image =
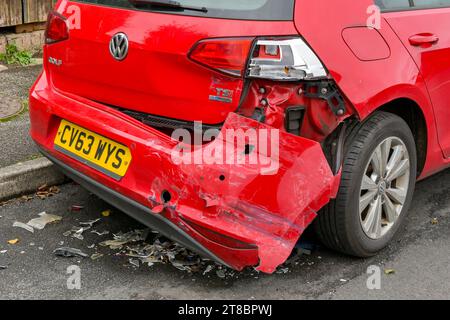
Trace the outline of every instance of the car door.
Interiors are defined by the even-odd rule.
[[[396,33],[410,53],[420,70],[425,80],[434,108],[440,144],[446,157],[450,157],[450,131],[448,127],[450,120],[450,0],[377,0],[378,4],[384,12],[383,16]]]

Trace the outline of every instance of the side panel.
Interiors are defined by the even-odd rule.
[[[448,129],[448,123],[450,120],[450,14],[450,8],[441,8],[443,9],[423,10],[418,10],[402,12],[396,12],[388,13],[384,15],[386,19],[393,29],[398,35],[418,66],[425,80],[433,105],[436,117],[439,140],[446,157],[450,157],[450,132]],[[436,43],[425,43],[421,45],[414,43],[414,36],[420,41],[426,41],[429,35],[433,35],[439,38]]]
[[[346,28],[367,26],[368,22],[373,21],[373,13],[370,9],[375,3],[371,0],[365,0],[355,1],[351,0],[333,1],[319,0],[315,1],[297,0],[295,18],[296,26],[300,33],[308,42],[323,61],[340,88],[355,108],[360,118],[364,119],[381,106],[398,98],[407,98],[413,100],[422,108],[428,128],[428,140],[427,161],[421,179],[443,168],[445,164],[441,148],[438,142],[436,124],[433,110],[426,86],[417,66],[400,40],[385,20],[381,18],[381,26],[379,31],[388,44],[391,50],[391,55],[385,59],[364,62],[357,58],[347,45],[342,36],[342,31]],[[323,22],[327,22],[327,28],[323,27]],[[364,45],[370,46],[373,44],[368,42]],[[310,12],[316,12],[312,16]]]

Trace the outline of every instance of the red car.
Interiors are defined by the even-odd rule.
[[[68,175],[91,191],[141,222],[193,250],[237,270],[251,265],[269,274],[288,258],[302,233],[313,222],[320,239],[330,248],[358,257],[372,256],[387,246],[402,225],[412,200],[415,182],[450,166],[450,45],[450,0],[340,0],[222,0],[82,0],[74,1],[60,0],[49,17],[44,50],[45,66],[30,94],[31,135],[44,154]],[[230,154],[241,160],[255,156],[266,161],[246,162],[199,162],[179,161],[185,155],[198,155],[222,144],[233,146]],[[247,132],[266,133],[269,150],[255,144]],[[225,139],[225,132],[242,132],[244,144]],[[173,133],[180,131],[204,138],[189,143]],[[205,134],[211,130],[220,134],[204,139]]]

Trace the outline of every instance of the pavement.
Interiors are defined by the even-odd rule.
[[[142,265],[138,268],[131,265],[128,258],[111,249],[99,246],[99,242],[111,239],[111,235],[100,236],[86,231],[84,240],[63,236],[65,232],[80,222],[101,218],[95,228],[100,231],[107,230],[113,233],[144,228],[140,224],[73,183],[62,186],[59,193],[44,200],[38,198],[14,200],[0,207],[0,266],[8,267],[0,272],[0,299],[191,299],[195,300],[216,299],[372,299],[450,299],[450,232],[450,170],[446,170],[418,184],[413,204],[401,235],[392,245],[377,256],[369,259],[356,259],[321,248],[308,255],[301,256],[297,263],[272,275],[259,274],[252,269],[239,273],[228,272],[224,279],[213,271],[205,274],[181,271],[169,264],[156,264],[151,267]],[[15,221],[27,222],[42,211],[62,216],[62,222],[49,225],[44,229],[33,234],[25,230],[11,227]],[[54,256],[53,249],[62,246],[75,247],[88,254],[101,253],[105,255],[95,261],[89,258],[63,258]],[[80,268],[81,289],[69,290],[67,284],[69,277],[68,268],[74,265]],[[374,265],[380,272],[380,289],[369,290],[367,284],[369,277],[366,270]],[[74,205],[84,206],[83,210],[74,213],[69,210]],[[113,210],[109,217],[102,216],[101,212],[107,209]],[[19,239],[18,244],[7,244],[11,239]]]
[[[2,151],[0,154],[0,168],[35,158],[39,154],[29,136],[29,121],[28,114],[25,112],[6,122],[0,121],[0,140],[2,143]],[[0,118],[2,118],[2,109],[5,116],[7,113],[14,114],[21,109],[23,105],[27,105],[28,92],[41,70],[42,66],[33,66],[29,67],[19,67],[0,72]]]

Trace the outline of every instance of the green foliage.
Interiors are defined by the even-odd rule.
[[[23,66],[31,64],[32,60],[32,53],[28,51],[20,51],[17,47],[17,46],[13,44],[10,44],[6,46],[6,52],[4,53],[0,53],[0,61],[5,63],[9,65],[15,64],[19,64]]]

